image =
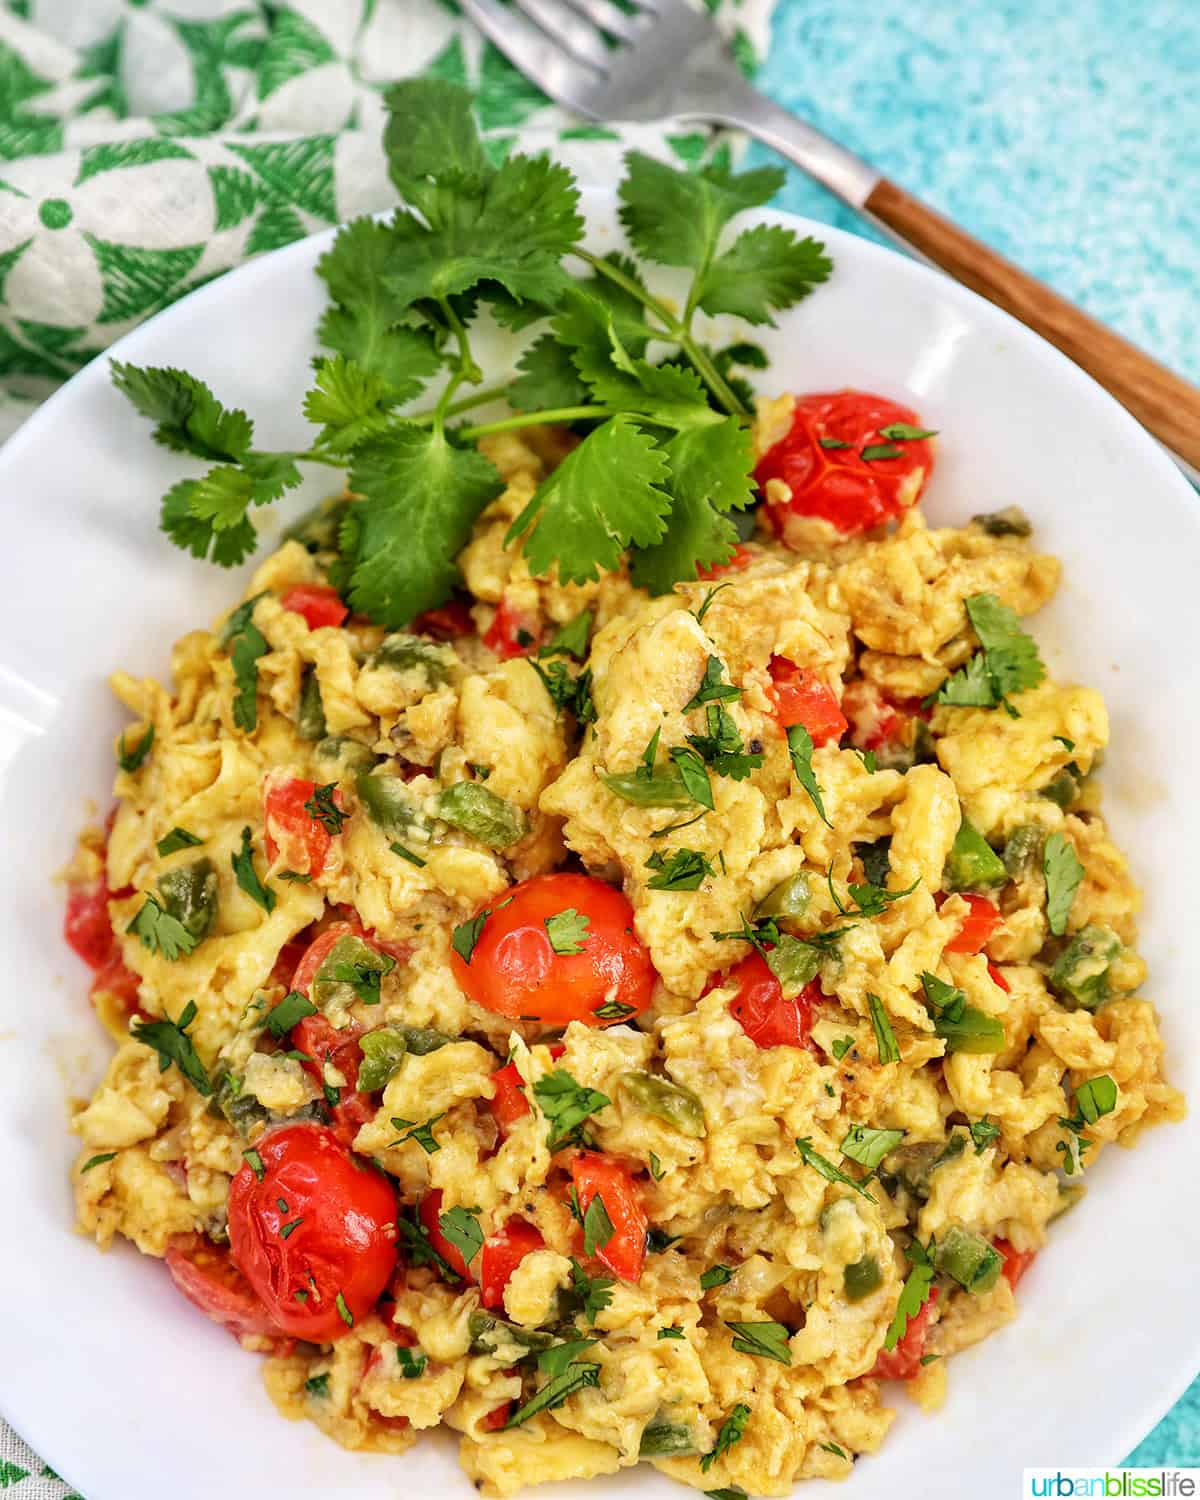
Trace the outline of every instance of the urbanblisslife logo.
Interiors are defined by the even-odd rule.
[[[1081,1469],[1025,1469],[1023,1495],[1031,1500],[1080,1500],[1080,1496],[1096,1500],[1131,1500],[1135,1497],[1151,1497],[1155,1500],[1171,1500],[1175,1497],[1191,1500],[1200,1493],[1200,1468],[1143,1469]]]

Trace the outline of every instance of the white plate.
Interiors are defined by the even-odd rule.
[[[66,1100],[91,1088],[109,1050],[86,1004],[87,974],[61,943],[61,892],[50,885],[92,803],[107,807],[118,713],[103,683],[112,667],[164,674],[170,642],[232,601],[241,579],[188,559],[155,531],[159,496],[189,466],[152,446],[147,427],[112,390],[103,358],[77,375],[0,452],[0,488],[8,506],[0,573],[0,812],[7,846],[0,873],[0,944],[6,974],[0,1008],[0,1268],[7,1356],[0,1363],[0,1410],[88,1500],[211,1500],[212,1494],[286,1500],[305,1494],[471,1496],[447,1438],[427,1440],[403,1459],[344,1453],[311,1427],[279,1421],[261,1388],[257,1362],[177,1296],[160,1266],[126,1247],[104,1257],[72,1230]],[[1105,774],[1112,824],[1148,891],[1142,948],[1151,968],[1146,991],[1162,1007],[1172,1080],[1200,1098],[1200,956],[1193,884],[1200,839],[1194,765],[1200,734],[1200,520],[1194,495],[1147,435],[1093,383],[1046,344],[950,281],[856,237],[785,215],[761,215],[825,239],[837,264],[833,280],[768,334],[773,390],[861,386],[908,398],[943,438],[927,510],[940,522],[1018,502],[1036,519],[1038,543],[1065,559],[1065,588],[1036,626],[1052,671],[1100,687],[1111,705],[1113,740]],[[905,1410],[879,1456],[862,1460],[841,1495],[871,1500],[903,1494],[1012,1500],[1024,1465],[1103,1465],[1121,1460],[1181,1392],[1200,1364],[1200,1208],[1193,1188],[1199,1130],[1194,1121],[1152,1132],[1133,1156],[1112,1149],[1089,1175],[1090,1199],[1062,1223],[1021,1291],[1018,1320],[950,1365],[948,1405],[933,1419]],[[299,413],[322,295],[312,267],[329,238],[321,235],[260,260],[189,297],[125,338],[120,358],[191,369],[258,418],[261,446],[305,447],[307,427]],[[684,1493],[648,1468],[590,1484],[595,1500]],[[612,197],[597,195],[588,201],[596,246],[610,248],[617,235]],[[538,1491],[546,1499],[584,1493],[577,1484]]]

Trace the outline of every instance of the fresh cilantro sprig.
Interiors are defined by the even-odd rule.
[[[953,706],[1004,707],[1011,717],[1020,717],[1010,700],[1012,695],[1036,687],[1044,680],[1046,673],[1035,642],[1021,627],[1017,613],[991,593],[979,593],[964,600],[966,612],[980,644],[981,650],[943,684],[936,695],[936,702]]]
[[[763,351],[743,342],[712,352],[695,335],[697,315],[730,314],[765,325],[828,277],[831,267],[820,245],[776,224],[731,233],[736,216],[767,201],[784,180],[776,168],[735,173],[722,153],[699,170],[683,170],[631,152],[620,191],[621,216],[636,255],[691,274],[682,305],[669,305],[649,291],[637,260],[585,250],[577,184],[561,163],[514,153],[497,164],[479,139],[466,90],[443,80],[409,80],[388,90],[385,150],[402,205],[389,221],[360,218],[343,229],[317,265],[329,298],[317,332],[324,349],[302,407],[315,433],[308,448],[270,452],[256,447],[254,425],[244,410],[224,406],[204,382],[186,371],[113,363],[113,384],[153,426],[160,445],[209,467],[201,476],[180,479],[163,498],[161,527],[178,546],[227,567],[242,561],[256,546],[253,512],[300,484],[302,463],[343,469],[354,496],[337,535],[336,582],[355,610],[386,626],[401,626],[446,599],[457,578],[456,560],[479,514],[503,489],[502,475],[472,444],[485,435],[545,422],[570,423],[583,440],[538,488],[508,533],[534,572],[581,583],[620,566],[627,552],[633,581],[657,594],[731,557],[738,538],[729,514],[753,503],[750,389],[733,368],[763,368]],[[471,342],[485,310],[514,332],[529,328],[532,339],[509,378],[488,385]],[[255,729],[255,663],[266,644],[249,619],[231,646],[238,683],[235,717],[247,733]],[[507,399],[511,412],[492,421],[456,426],[456,417],[495,399]],[[587,632],[580,626],[557,649],[581,656]],[[433,401],[417,412],[409,404],[428,391]]]

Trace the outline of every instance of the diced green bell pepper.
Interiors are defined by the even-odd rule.
[[[527,822],[522,811],[478,782],[461,781],[445,789],[439,796],[437,810],[439,817],[490,848],[505,849],[519,841],[527,831]]]
[[[621,1085],[639,1109],[663,1120],[684,1135],[696,1138],[706,1135],[705,1113],[700,1100],[691,1090],[641,1070],[630,1070],[621,1075]]]
[[[1009,877],[1003,862],[970,821],[964,816],[944,868],[943,879],[944,888],[949,891],[972,891],[1005,885]]]
[[[1004,1258],[984,1237],[955,1225],[950,1225],[936,1246],[934,1258],[936,1268],[940,1273],[948,1275],[968,1291],[978,1295],[990,1290],[996,1283],[1001,1273]]]
[[[1050,985],[1064,1001],[1074,1002],[1074,1006],[1088,1010],[1096,1010],[1110,994],[1110,968],[1122,949],[1121,939],[1111,929],[1090,923],[1078,932],[1055,960],[1048,975]]]
[[[216,917],[219,888],[219,881],[212,861],[205,856],[186,864],[178,865],[167,871],[160,877],[159,886],[164,908],[182,924],[192,938],[199,942],[210,932]]]

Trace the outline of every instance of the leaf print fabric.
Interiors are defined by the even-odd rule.
[[[693,163],[713,147],[706,133],[582,124],[555,107],[464,20],[454,0],[35,0],[0,0],[0,440],[65,379],[130,328],[202,283],[250,258],[395,201],[380,146],[383,90],[401,75],[436,75],[471,87],[492,156],[553,145],[584,181],[610,181],[625,150],[634,146]],[[745,64],[764,48],[771,0],[704,0]]]

